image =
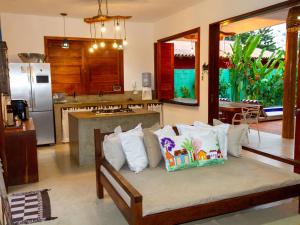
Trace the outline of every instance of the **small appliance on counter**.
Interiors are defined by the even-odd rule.
[[[142,73],[142,100],[152,100],[152,96],[151,81],[151,73],[145,72],[147,73]]]
[[[28,120],[29,118],[29,108],[26,100],[11,100],[11,104],[13,112],[14,117],[17,116],[23,121]]]

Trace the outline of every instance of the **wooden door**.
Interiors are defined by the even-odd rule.
[[[159,42],[155,44],[156,48],[156,52],[155,50],[156,57],[155,61],[156,78],[157,96],[159,100],[169,100],[174,98],[174,44],[172,43],[165,43]]]
[[[296,113],[296,124],[295,141],[294,158],[299,161],[300,161],[300,83],[298,80],[298,91],[297,96]],[[296,172],[300,174],[300,168],[295,167],[294,170]],[[298,64],[299,66],[300,64],[300,52],[299,50],[298,60]],[[298,65],[298,77],[300,76],[300,68]]]

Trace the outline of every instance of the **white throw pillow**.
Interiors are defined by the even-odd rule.
[[[165,125],[163,128],[156,131],[153,133],[156,134],[158,137],[163,136],[176,136],[176,134],[172,127],[169,125]]]
[[[113,134],[107,135],[104,137],[103,146],[103,151],[105,159],[118,171],[121,169],[125,162],[126,161],[124,152],[123,151],[120,138],[119,138],[118,134],[122,133],[121,127],[120,126],[116,128],[115,129]]]
[[[143,140],[143,133],[142,128],[140,123],[136,128],[120,134],[119,135],[123,149],[129,168],[136,173],[140,172],[147,167],[148,163],[147,155],[146,152]]]
[[[207,130],[213,130],[217,135],[220,149],[222,153],[224,159],[227,159],[228,151],[228,137],[227,139],[229,128],[230,126],[227,124],[222,124],[215,126],[211,126],[202,122],[196,121],[194,123],[194,127],[195,127],[204,131]]]
[[[248,130],[249,126],[246,124],[234,125],[230,125],[228,124],[230,127],[228,131],[228,153],[236,157],[240,157],[241,155],[242,145],[245,145],[249,143],[248,138]],[[225,124],[220,121],[215,119],[213,121],[214,125],[216,124],[217,126]]]

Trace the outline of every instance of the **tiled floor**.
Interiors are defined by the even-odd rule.
[[[9,189],[12,192],[17,192],[49,188],[51,189],[50,194],[53,216],[58,216],[58,219],[51,221],[41,223],[39,224],[60,225],[126,225],[127,223],[117,208],[108,195],[105,195],[104,200],[97,200],[95,192],[95,173],[93,167],[85,167],[79,168],[71,162],[69,154],[69,145],[59,145],[39,148],[39,162],[40,182],[33,184],[13,187]],[[255,225],[271,223],[277,221],[276,224],[297,225],[300,223],[300,217],[293,218],[297,216],[298,204],[298,200],[292,199],[276,203],[262,206],[240,212],[189,223],[186,225],[195,225],[199,224],[206,225]],[[279,221],[284,218],[284,223]],[[290,222],[285,221],[286,219]]]
[[[249,134],[249,144],[248,146],[253,148],[277,155],[292,158],[294,157],[294,139],[285,139],[280,136],[282,135],[272,134],[273,133],[260,132],[261,137],[261,141],[259,141],[258,134],[256,130],[252,129],[251,130]]]
[[[281,135],[282,133],[282,120],[276,120],[274,121],[260,122],[258,126],[259,126],[260,131]],[[254,124],[250,125],[251,128],[255,129],[258,127]]]

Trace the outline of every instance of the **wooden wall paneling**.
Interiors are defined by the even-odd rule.
[[[123,50],[117,50],[112,48],[112,44],[114,40],[106,40],[106,46],[104,49],[100,48],[91,54],[88,50],[91,45],[91,39],[85,38],[68,38],[70,45],[70,49],[62,49],[60,46],[63,38],[55,37],[45,37],[45,51],[47,62],[51,63],[52,77],[52,86],[53,92],[64,92],[71,95],[75,92],[80,95],[85,94],[112,93],[124,93],[124,80],[123,57]],[[115,85],[120,86],[122,90],[117,92],[113,91],[113,86]],[[120,43],[120,39],[116,41]]]
[[[116,50],[108,47],[103,49],[100,49],[91,54],[86,52],[86,62],[87,70],[85,75],[87,83],[87,89],[89,94],[108,93],[123,93],[123,50]],[[117,92],[113,90],[113,86],[120,86],[122,91]],[[107,44],[108,46],[112,46],[112,42]]]
[[[68,94],[73,94],[73,92],[80,94],[84,94],[84,90],[82,87],[83,82],[82,75],[82,42],[70,41],[70,49],[64,49],[60,47],[61,41],[59,40],[48,40],[47,51],[47,62],[51,63],[52,84],[52,88],[53,92],[65,92]]]

